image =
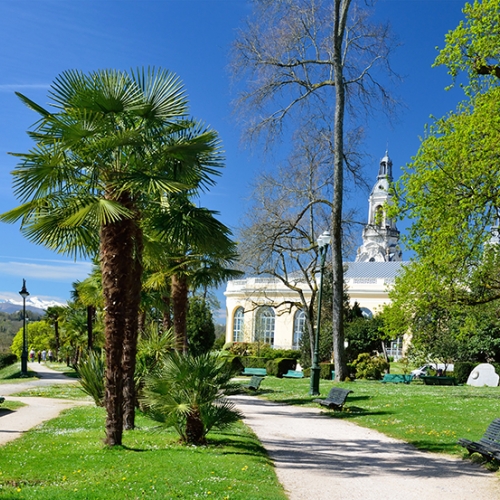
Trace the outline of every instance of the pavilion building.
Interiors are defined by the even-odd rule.
[[[344,278],[351,304],[358,303],[365,315],[369,316],[376,315],[389,300],[388,292],[403,264],[402,253],[399,243],[400,234],[394,221],[386,216],[386,207],[392,203],[390,187],[393,180],[392,173],[392,162],[387,153],[380,162],[377,180],[369,196],[368,221],[362,233],[362,244],[358,249],[355,262],[346,262]],[[304,330],[305,314],[299,307],[290,307],[290,303],[298,301],[297,293],[283,285],[278,279],[267,277],[252,277],[229,281],[225,292],[226,302],[226,341],[251,342],[259,339],[277,348],[298,348],[301,335]],[[307,298],[308,290],[304,283],[304,290]]]

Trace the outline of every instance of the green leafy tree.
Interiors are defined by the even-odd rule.
[[[456,306],[490,304],[500,298],[500,282],[498,278],[500,255],[498,241],[498,219],[500,215],[499,163],[500,145],[498,140],[500,91],[500,13],[497,0],[484,0],[465,5],[463,10],[465,18],[456,29],[446,34],[445,43],[434,64],[447,66],[454,83],[461,76],[469,79],[462,84],[467,98],[457,106],[457,110],[434,122],[428,129],[417,154],[406,168],[396,188],[399,198],[399,214],[413,220],[405,243],[415,254],[415,259],[396,280],[395,286],[391,293],[392,304],[388,325],[393,332],[424,331],[421,325],[426,325],[427,333],[440,330],[443,334],[450,329],[446,322],[457,316]],[[460,330],[455,327],[453,337]]]
[[[55,347],[55,343],[52,329],[48,322],[44,321],[38,321],[34,322],[26,322],[26,333],[28,344],[28,350],[34,349],[36,352],[49,349]],[[17,355],[20,360],[23,342],[23,327],[16,334],[12,341],[11,350],[12,353]]]
[[[95,257],[99,254],[105,310],[106,366],[106,445],[121,445],[123,427],[132,427],[135,407],[134,378],[142,271],[143,234],[141,226],[144,212],[155,204],[159,205],[165,193],[181,190],[213,173],[220,164],[217,135],[214,131],[204,129],[187,117],[187,103],[183,87],[174,75],[162,70],[139,71],[129,73],[111,70],[103,70],[86,74],[76,71],[63,72],[54,82],[49,94],[53,102],[53,111],[48,111],[19,93],[21,100],[40,116],[30,136],[36,143],[29,153],[19,154],[21,162],[13,172],[15,194],[23,201],[20,206],[2,215],[1,220],[8,222],[21,221],[21,230],[28,239],[62,253]]]
[[[205,354],[211,350],[215,341],[215,327],[211,310],[207,302],[199,297],[195,296],[190,298],[189,303],[189,307],[187,319],[187,335],[189,352],[194,355]]]

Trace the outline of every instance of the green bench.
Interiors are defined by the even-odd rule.
[[[314,399],[313,402],[317,403],[330,409],[338,410],[342,410],[344,404],[347,398],[348,394],[353,392],[353,391],[337,387],[333,387],[328,394],[327,398],[323,399]]]
[[[500,460],[500,418],[492,421],[485,432],[484,436],[478,441],[471,441],[464,438],[458,439],[458,444],[466,448],[470,454],[474,452],[481,454],[486,460],[490,461],[493,459]]]
[[[253,374],[248,384],[244,384],[243,387],[252,391],[257,391],[259,388],[261,383],[264,378],[260,376],[254,375]]]
[[[240,374],[248,376],[256,375],[261,376],[266,376],[268,371],[264,368],[244,368],[243,372]]]
[[[384,383],[403,383],[408,384],[412,381],[413,377],[412,375],[394,374],[385,374],[381,382]]]
[[[455,377],[439,376],[420,376],[420,379],[423,380],[424,384],[427,385],[434,385],[453,386],[457,385]]]
[[[284,378],[304,378],[304,375],[302,371],[292,370],[288,370],[288,372],[284,374],[283,375]]]

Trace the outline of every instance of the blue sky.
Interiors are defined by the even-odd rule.
[[[203,205],[220,212],[220,219],[235,231],[244,216],[250,184],[255,174],[265,168],[266,160],[257,149],[249,150],[241,143],[240,132],[232,115],[231,101],[235,98],[228,73],[228,53],[236,30],[250,13],[250,3],[242,0],[0,0],[0,213],[18,205],[12,193],[10,173],[17,161],[7,152],[27,152],[32,145],[25,131],[36,121],[36,115],[24,106],[14,94],[17,90],[43,105],[48,104],[47,91],[52,81],[64,70],[77,69],[85,72],[105,68],[124,69],[152,66],[167,68],[179,75],[187,90],[192,115],[204,121],[219,132],[226,152],[226,167],[216,187],[202,199]],[[453,109],[462,96],[458,90],[447,92],[443,88],[451,82],[444,68],[431,69],[438,47],[443,47],[445,33],[456,26],[462,18],[463,0],[379,0],[375,10],[377,19],[390,22],[401,43],[392,59],[393,68],[405,78],[397,90],[406,107],[395,121],[380,115],[371,120],[363,148],[373,156],[366,163],[365,171],[370,185],[375,181],[379,161],[388,145],[397,178],[400,166],[409,162],[418,149],[420,136],[431,114],[438,117]],[[0,298],[17,297],[25,277],[29,292],[37,297],[64,301],[69,299],[72,281],[85,279],[90,268],[89,263],[77,262],[30,243],[21,236],[18,226],[0,223]],[[349,201],[360,208],[361,218],[366,217],[368,192],[358,192]]]

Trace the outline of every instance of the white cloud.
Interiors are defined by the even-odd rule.
[[[11,92],[23,90],[28,89],[46,89],[50,88],[50,84],[45,83],[42,83],[38,84],[0,84],[0,92]]]
[[[92,267],[92,263],[79,261],[75,262],[61,261],[54,260],[21,262],[13,260],[9,261],[0,262],[0,274],[19,277],[23,278],[46,279],[57,281],[73,281],[82,280],[88,277]]]

